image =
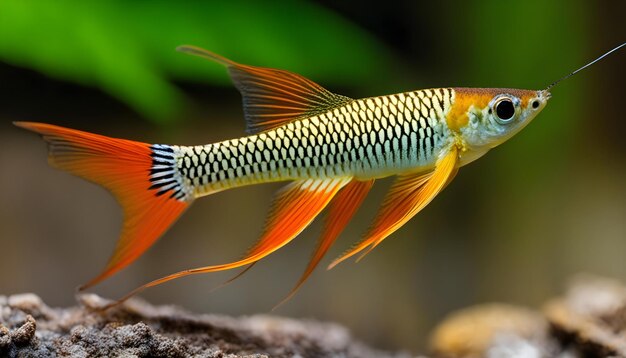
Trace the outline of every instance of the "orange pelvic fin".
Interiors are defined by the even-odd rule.
[[[124,222],[121,234],[114,252],[102,273],[80,288],[85,289],[102,281],[133,262],[155,242],[189,205],[190,201],[184,193],[174,187],[166,190],[155,188],[154,175],[159,179],[174,169],[166,158],[171,155],[167,146],[157,146],[128,140],[118,139],[42,123],[16,122],[15,125],[40,134],[49,144],[49,161],[51,165],[103,186],[113,194],[124,210]]]
[[[374,223],[364,240],[330,264],[329,269],[350,257],[360,252],[369,246],[368,250],[358,259],[363,257],[387,237],[402,226],[428,204],[447,184],[456,171],[456,166],[458,159],[456,147],[452,147],[448,153],[439,160],[433,172],[427,174],[409,175],[402,175],[398,177],[386,197]]]
[[[227,67],[234,83],[242,95],[248,133],[255,133],[268,130],[282,125],[299,117],[315,115],[349,102],[350,98],[332,93],[316,83],[300,75],[288,71],[240,64],[204,49],[192,46],[180,46],[179,51],[195,55],[215,61]]]
[[[309,225],[313,220],[324,208],[338,191],[349,182],[351,178],[341,178],[337,179],[312,179],[296,181],[288,185],[279,192],[274,202],[262,237],[243,259],[225,264],[197,268],[181,271],[150,282],[134,290],[120,300],[119,303],[144,290],[172,280],[190,275],[222,271],[231,269],[255,263],[287,244]]]
[[[281,305],[290,299],[298,290],[310,275],[326,253],[337,239],[364,200],[373,185],[374,180],[361,181],[355,180],[351,180],[336,196],[329,205],[323,232],[319,240],[315,251],[311,258],[309,263],[299,280],[290,292],[275,308]]]

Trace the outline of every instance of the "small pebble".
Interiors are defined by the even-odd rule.
[[[43,311],[47,309],[47,306],[43,302],[40,297],[34,294],[30,293],[20,294],[13,295],[8,297],[8,306],[14,309],[23,311],[37,317],[41,315]]]
[[[32,341],[35,336],[36,328],[36,322],[34,318],[30,315],[28,315],[24,324],[15,330],[10,333],[13,343],[17,345],[26,345]]]
[[[2,351],[9,347],[11,343],[11,337],[10,332],[8,328],[1,325],[0,326],[0,351]]]

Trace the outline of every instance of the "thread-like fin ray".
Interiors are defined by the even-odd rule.
[[[209,292],[213,292],[218,290],[230,284],[235,281],[241,277],[254,267],[259,261],[257,261],[253,263],[244,268],[243,270],[227,280],[216,286],[212,288]]]
[[[328,206],[324,229],[309,263],[299,280],[289,293],[275,308],[281,305],[293,297],[298,290],[308,278],[323,257],[337,239],[357,210],[369,192],[375,180],[360,181],[356,180],[352,180],[338,193]]]
[[[125,300],[149,287],[153,287],[172,280],[190,275],[222,271],[231,269],[255,263],[288,243],[310,224],[315,217],[319,214],[341,188],[350,181],[350,178],[339,178],[335,179],[312,179],[296,181],[289,184],[278,193],[272,207],[263,235],[256,245],[252,248],[244,258],[230,263],[197,268],[181,271],[150,282],[134,290],[114,304],[116,304]]]
[[[199,56],[212,60],[227,66],[233,82],[242,95],[248,133],[255,133],[268,130],[277,127],[300,117],[315,115],[349,102],[350,98],[332,93],[314,82],[300,75],[288,71],[240,64],[206,50],[192,46],[180,46],[179,51]]]
[[[367,253],[392,233],[397,230],[427,205],[447,184],[452,175],[456,172],[455,168],[458,160],[457,147],[452,147],[447,154],[439,160],[433,172],[427,174],[411,175],[399,175],[386,197],[374,223],[364,240],[330,264],[329,269],[335,266],[339,263],[369,247]]]
[[[149,144],[126,140],[118,139],[42,123],[16,122],[15,125],[40,134],[49,144],[49,161],[51,165],[103,186],[113,194],[124,210],[124,224],[114,252],[104,270],[80,289],[95,285],[130,264],[149,248],[182,213],[189,205],[189,201],[174,198],[170,195],[158,195],[157,191],[151,189],[150,173],[153,163],[152,150]]]

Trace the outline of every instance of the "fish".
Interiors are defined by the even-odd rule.
[[[460,168],[478,159],[522,130],[545,108],[551,96],[550,90],[558,83],[623,47],[624,43],[541,90],[502,88],[470,88],[454,87],[423,89],[387,95],[356,99],[333,93],[303,76],[284,70],[242,64],[195,46],[180,46],[179,51],[214,61],[226,67],[235,86],[242,95],[247,135],[205,145],[191,146],[141,143],[38,122],[13,122],[16,126],[40,134],[48,144],[50,165],[105,187],[114,195],[124,212],[124,223],[114,251],[103,270],[79,289],[85,290],[112,276],[135,261],[162,236],[197,198],[244,186],[273,182],[288,182],[274,197],[263,233],[258,241],[241,259],[226,263],[184,270],[152,281],[134,290],[115,303],[121,302],[146,289],[181,277],[245,267],[238,278],[255,264],[293,240],[326,208],[323,230],[310,261],[296,284],[281,303],[293,297],[338,238],[368,194],[377,179],[396,176],[378,212],[362,239],[329,264],[328,269],[356,255],[361,259],[422,210],[452,181]]]

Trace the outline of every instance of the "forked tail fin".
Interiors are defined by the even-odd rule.
[[[49,163],[53,166],[64,170],[105,187],[114,195],[124,210],[124,224],[114,252],[104,270],[80,289],[85,289],[102,281],[133,262],[155,242],[173,223],[191,203],[192,197],[182,180],[176,169],[175,147],[163,145],[152,145],[128,140],[118,139],[42,123],[24,122],[14,122],[16,126],[41,134],[45,141],[49,143]]]

